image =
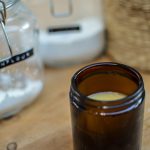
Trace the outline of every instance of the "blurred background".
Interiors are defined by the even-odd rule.
[[[145,71],[150,71],[149,57],[150,37],[149,31],[150,33],[150,15],[149,11],[150,11],[149,1],[133,0],[128,1],[120,0],[116,0],[115,2],[108,0],[103,1],[101,0],[89,0],[88,2],[85,0],[80,1],[78,0],[50,0],[44,1],[32,0],[34,1],[25,0],[26,3],[38,18],[39,26],[41,30],[41,49],[47,53],[45,49],[49,49],[49,54],[51,51],[51,60],[47,61],[46,64],[54,65],[60,62],[62,64],[63,56],[66,61],[66,65],[69,65],[71,63],[78,63],[85,60],[85,61],[101,56],[104,49],[111,56],[112,60],[127,64]],[[42,30],[48,30],[54,27],[59,28],[67,27],[69,26],[76,26],[80,27],[80,31],[75,33],[74,30],[68,34],[68,32],[57,32],[57,35],[52,33],[48,35]],[[56,58],[53,61],[54,55],[54,50],[60,58]],[[106,39],[106,34],[106,30],[108,39]],[[89,52],[87,47],[91,47],[90,48]],[[70,59],[67,63],[68,56]],[[78,43],[78,47],[74,46]],[[64,53],[65,57],[60,53]],[[74,55],[74,59],[70,54]],[[98,43],[95,42],[99,39]],[[67,38],[63,38],[64,35]],[[47,58],[43,56],[45,60]],[[56,63],[52,64],[52,63],[56,61]],[[57,62],[56,59],[59,59]],[[76,40],[76,36],[78,36]]]
[[[148,0],[59,0],[5,0],[7,18],[4,17],[5,12],[2,3],[0,6],[2,14],[0,34],[0,52],[1,56],[0,69],[0,118],[5,119],[1,121],[0,130],[0,149],[5,149],[8,145],[13,146],[17,144],[19,150],[54,150],[58,149],[65,150],[72,150],[72,145],[69,103],[69,90],[71,77],[79,69],[86,65],[97,62],[113,61],[129,65],[135,68],[141,72],[144,78],[147,93],[146,102],[144,129],[143,150],[149,150],[150,145],[148,140],[150,136],[150,103],[148,100],[150,97],[149,93],[150,87],[150,0]],[[26,57],[31,50],[35,50],[32,57],[21,62],[17,61],[9,66],[3,67],[3,63],[7,65],[7,61],[14,61],[14,57],[22,54]],[[6,40],[5,33],[8,37],[9,41]],[[11,48],[14,55],[10,55]],[[4,19],[7,22],[4,24]],[[29,107],[25,107],[31,104]],[[9,43],[11,47],[10,50]]]

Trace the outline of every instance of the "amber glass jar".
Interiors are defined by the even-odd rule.
[[[72,79],[71,87],[70,92],[70,99],[72,119],[73,136],[74,144],[74,150],[141,150],[142,129],[143,121],[144,101],[145,93],[143,80],[141,76],[137,71],[130,67],[122,64],[112,63],[98,63],[83,68],[76,73],[75,74]],[[88,96],[94,93],[101,92],[106,92],[109,91],[122,93],[128,96],[121,99],[110,101],[97,101],[89,98]]]

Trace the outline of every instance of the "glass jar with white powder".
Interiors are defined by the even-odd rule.
[[[30,8],[31,8],[38,18],[38,20],[40,27],[40,42],[39,40],[40,53],[45,63],[50,66],[66,66],[74,64],[80,63],[91,60],[99,55],[103,52],[104,48],[105,39],[104,32],[105,28],[102,10],[102,4],[101,0],[31,0],[24,0]]]
[[[43,87],[42,70],[42,63],[38,55],[37,48],[37,39],[36,20],[32,14],[24,4],[19,0],[7,0],[0,2],[0,10],[2,15],[0,17],[0,119],[12,116],[19,112],[23,108],[35,100],[35,99],[40,93]]]

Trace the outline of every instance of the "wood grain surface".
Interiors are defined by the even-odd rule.
[[[45,68],[45,87],[43,91],[37,100],[30,106],[26,108],[19,114],[10,119],[1,121],[0,124],[0,150],[6,150],[6,148],[9,143],[16,142],[18,146],[18,150],[72,150],[71,126],[69,104],[69,100],[68,95],[71,77],[75,71],[88,64],[83,64],[77,66],[66,68],[57,69],[49,68]],[[150,136],[150,74],[143,74],[147,94],[146,99],[146,103],[144,125],[143,146],[142,150],[150,150],[150,144],[149,140]],[[96,61],[98,62],[103,61],[109,61],[109,58],[102,58]]]

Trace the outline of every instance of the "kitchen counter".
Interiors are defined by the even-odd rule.
[[[45,68],[45,88],[41,94],[33,104],[23,110],[22,112],[15,116],[6,120],[0,121],[0,150],[6,150],[7,145],[13,142],[17,143],[18,147],[18,150],[72,150],[71,124],[70,118],[69,101],[68,94],[69,92],[70,80],[75,71],[88,64],[83,64],[81,65],[73,66],[73,67],[57,69],[51,68]],[[150,150],[150,141],[149,143],[150,135],[150,75],[143,73],[147,95],[146,98],[146,107],[145,112],[144,127],[143,146],[142,150]],[[109,61],[109,58],[104,57],[96,61]]]

